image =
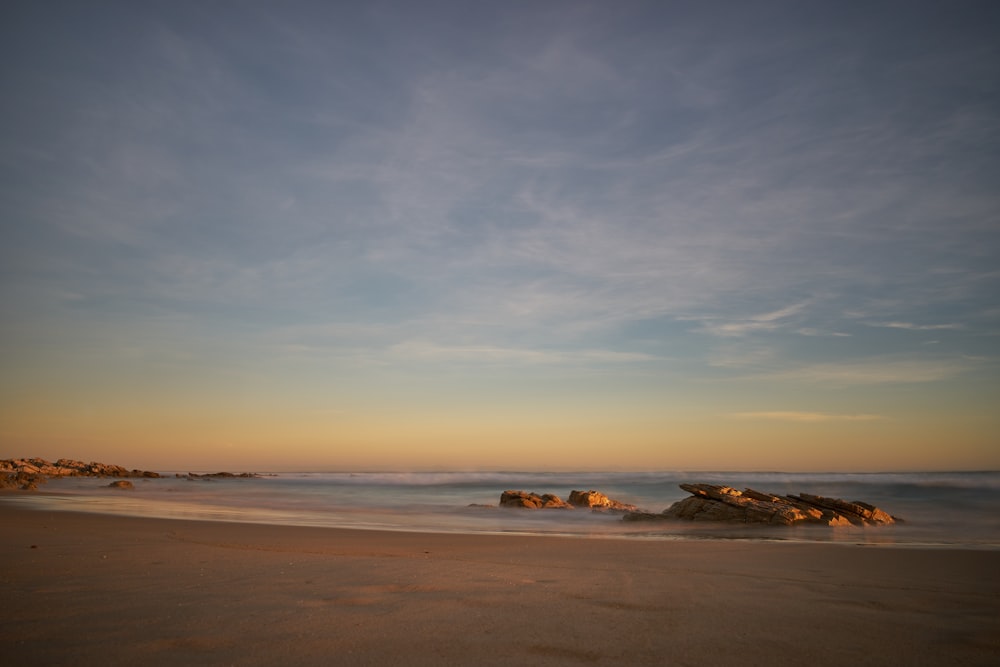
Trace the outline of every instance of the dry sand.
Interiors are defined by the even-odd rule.
[[[132,518],[22,509],[0,499],[0,579],[4,598],[0,615],[0,654],[6,664],[39,665],[633,665],[1000,665],[1000,551],[926,550],[807,544],[718,541],[638,541],[516,536],[483,536],[399,533]]]

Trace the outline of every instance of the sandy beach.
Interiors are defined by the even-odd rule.
[[[992,665],[1000,663],[1000,551],[724,541],[668,541],[403,533],[136,518],[22,509],[0,500],[0,580],[5,594],[0,620],[0,652],[24,665],[279,665],[678,665],[741,664]]]

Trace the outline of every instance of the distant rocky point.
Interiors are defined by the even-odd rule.
[[[726,486],[699,483],[695,484],[681,484],[679,487],[693,495],[677,502],[661,513],[633,512],[622,517],[627,521],[676,520],[792,525],[806,523],[834,526],[892,524],[903,520],[867,503],[856,500],[852,502],[803,493],[785,496],[759,492],[749,488],[742,491]]]
[[[185,474],[175,474],[175,478],[180,478],[192,480],[208,480],[224,478],[259,478],[264,476],[260,474],[247,472],[243,473],[222,472],[199,474],[189,472]]]
[[[159,478],[159,473],[134,469],[130,470],[121,466],[96,462],[87,463],[80,461],[62,458],[54,463],[37,457],[28,459],[12,459],[0,460],[0,488],[18,488],[26,490],[33,490],[50,478],[72,476],[134,478]]]

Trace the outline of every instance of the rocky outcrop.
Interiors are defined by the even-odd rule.
[[[512,490],[502,492],[499,505],[502,507],[508,507],[532,509],[569,509],[573,506],[553,494],[544,494],[540,495],[533,492],[529,492]]]
[[[587,508],[601,512],[627,512],[636,511],[636,506],[611,499],[602,493],[593,490],[585,491],[574,490],[570,492],[568,502],[553,494],[539,494],[532,492],[510,490],[502,492],[500,500],[500,506],[532,509],[562,509]]]
[[[132,482],[128,480],[116,480],[107,485],[111,488],[126,490],[133,490],[134,486]]]
[[[121,466],[96,462],[87,463],[69,459],[60,459],[54,463],[37,457],[26,459],[12,459],[0,460],[0,488],[19,488],[31,491],[49,478],[86,476],[91,477],[156,478],[161,476],[155,472],[134,469],[130,470]]]
[[[16,472],[8,472],[0,471],[0,489],[36,490],[40,484],[44,484],[48,478],[37,473],[32,473],[20,471]]]
[[[784,496],[747,489],[741,491],[731,487],[707,484],[680,484],[681,489],[690,492],[692,496],[677,502],[660,514],[637,512],[629,513],[623,518],[630,521],[679,519],[683,520],[782,525],[810,523],[834,526],[891,524],[901,520],[873,506],[859,501],[848,502],[843,500],[805,494]]]
[[[602,493],[592,490],[584,491],[572,490],[568,498],[568,502],[575,507],[589,508],[598,511],[621,512],[635,512],[638,508],[634,505],[625,503],[609,498]]]

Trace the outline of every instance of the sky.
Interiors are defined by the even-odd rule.
[[[854,471],[1000,469],[1000,8],[995,2],[849,2],[277,1],[13,2],[4,5],[0,47],[0,457],[68,457],[159,470],[779,470]]]

